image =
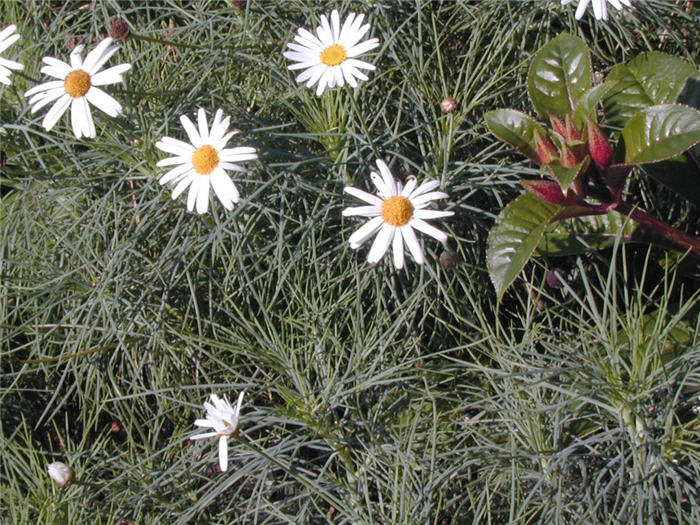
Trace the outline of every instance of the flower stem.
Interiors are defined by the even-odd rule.
[[[689,249],[696,258],[700,258],[700,240],[694,236],[681,231],[654,217],[644,210],[627,202],[620,202],[613,208],[620,213],[626,215],[638,223],[650,228],[660,234],[662,237],[687,250]]]

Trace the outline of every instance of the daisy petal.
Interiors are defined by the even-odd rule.
[[[373,243],[367,258],[368,263],[373,264],[378,263],[386,252],[393,239],[395,227],[386,223],[384,223],[381,227]]]
[[[362,245],[366,240],[377,232],[381,228],[384,223],[383,217],[375,217],[366,223],[351,235],[348,240],[351,248],[355,249]]]
[[[441,242],[446,242],[447,238],[446,234],[434,227],[419,218],[413,218],[408,224],[408,226],[412,226],[413,228],[417,229]]]
[[[222,472],[225,472],[227,470],[228,462],[228,451],[227,436],[221,436],[219,440],[219,464]]]
[[[397,228],[394,235],[392,246],[393,257],[394,265],[396,269],[402,269],[404,265],[404,246],[402,232],[402,228]]]
[[[411,254],[416,263],[421,264],[424,262],[424,258],[422,250],[415,234],[410,224],[400,227],[404,238],[405,242],[408,247]]]

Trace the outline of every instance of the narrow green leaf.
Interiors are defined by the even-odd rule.
[[[562,117],[573,110],[577,102],[591,86],[591,60],[589,50],[583,40],[567,33],[562,33],[542,47],[536,54],[529,69],[528,78],[528,91],[533,104],[540,115],[546,117],[550,112]]]
[[[631,164],[657,162],[677,156],[693,146],[700,141],[700,112],[691,107],[675,104],[666,104],[651,107],[637,113],[625,126],[622,131],[625,149],[625,164]]]
[[[686,83],[689,78],[698,78],[698,71],[694,65],[677,57],[654,51],[639,55],[627,64],[617,66],[611,71],[606,80],[614,86],[604,100],[606,119],[610,125],[621,127],[640,110],[656,105],[676,102]]]
[[[591,252],[609,247],[614,243],[618,235],[622,236],[624,240],[629,240],[638,227],[638,224],[615,212],[609,212],[603,215],[578,217],[557,222],[550,225],[545,232],[537,247],[537,255],[560,256],[574,255]]]
[[[545,136],[546,134],[542,126],[532,118],[521,112],[510,109],[500,109],[487,112],[484,117],[487,125],[492,133],[501,140],[509,144],[532,160],[539,164],[540,160],[535,148],[534,136],[537,131],[541,136]]]
[[[562,207],[546,203],[526,192],[506,206],[499,215],[489,234],[487,242],[487,266],[490,277],[496,290],[499,302],[507,289],[521,271],[537,247],[548,224]]]

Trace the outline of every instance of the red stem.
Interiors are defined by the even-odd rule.
[[[633,220],[656,231],[664,237],[677,245],[686,249],[690,249],[694,256],[700,258],[700,240],[692,235],[683,232],[654,217],[647,212],[626,202],[620,202],[612,208],[618,212],[628,216]]]

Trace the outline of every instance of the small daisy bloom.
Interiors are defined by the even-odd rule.
[[[289,51],[283,53],[285,57],[298,63],[288,66],[290,70],[305,69],[297,78],[298,83],[305,82],[309,88],[318,82],[316,94],[320,96],[327,87],[343,86],[346,81],[353,88],[357,86],[357,79],[368,81],[368,77],[359,69],[374,70],[374,65],[355,58],[379,46],[378,38],[374,38],[361,42],[360,40],[370,28],[369,24],[361,25],[364,18],[363,14],[350,13],[341,28],[338,10],[333,10],[329,20],[325,15],[321,15],[321,26],[317,27],[315,35],[303,28],[299,28],[294,40],[298,43],[287,43]]]
[[[208,428],[213,428],[215,432],[208,432],[190,437],[191,440],[195,440],[213,437],[219,437],[219,464],[222,472],[227,471],[228,461],[228,446],[227,442],[228,438],[234,436],[239,431],[239,416],[243,397],[245,390],[240,392],[235,408],[232,408],[226,397],[220,398],[215,394],[211,394],[210,398],[211,403],[205,401],[204,406],[207,413],[205,419],[199,419],[195,420],[194,424],[199,427]]]
[[[575,19],[580,20],[583,16],[588,4],[592,1],[593,7],[594,15],[597,20],[608,20],[608,15],[606,2],[608,2],[618,10],[622,10],[623,6],[631,7],[631,3],[630,0],[579,0],[578,7],[575,14]],[[566,5],[572,2],[574,0],[561,0],[561,5]]]
[[[82,60],[81,55],[84,45],[77,45],[70,54],[70,65],[52,57],[45,57],[41,60],[46,64],[40,71],[45,74],[58,79],[38,85],[28,90],[24,95],[31,97],[29,101],[32,113],[55,101],[43,119],[42,125],[47,131],[51,130],[67,109],[71,106],[71,125],[76,138],[86,137],[93,139],[96,135],[94,123],[89,104],[93,105],[111,117],[115,117],[122,111],[122,106],[112,97],[98,87],[118,83],[123,80],[122,74],[132,68],[130,64],[121,64],[99,72],[101,68],[119,48],[115,46],[109,47],[113,39],[107,38],[101,42]]]
[[[0,56],[0,83],[10,85],[10,81],[9,79],[11,72],[10,70],[21,70],[25,67],[20,63],[5,59]],[[10,25],[2,30],[0,33],[0,53],[1,53],[21,37],[19,34],[14,34],[16,27],[15,25]]]
[[[378,197],[354,187],[344,187],[345,192],[366,202],[368,205],[347,208],[342,212],[343,216],[356,216],[371,217],[369,221],[352,234],[349,239],[350,248],[357,249],[370,237],[376,233],[377,235],[370,249],[367,261],[371,264],[377,263],[392,244],[394,266],[400,270],[404,264],[404,244],[406,244],[414,260],[421,265],[424,261],[422,250],[418,242],[414,229],[418,230],[442,242],[447,241],[447,236],[424,220],[453,216],[453,211],[441,211],[425,209],[435,200],[447,198],[448,194],[434,190],[439,186],[439,181],[427,181],[417,187],[417,180],[413,177],[409,179],[405,186],[395,180],[385,162],[377,159],[377,165],[381,174],[371,172],[371,178],[378,191]]]
[[[187,202],[187,210],[192,211],[196,205],[197,212],[201,214],[206,213],[208,209],[210,184],[224,207],[228,210],[233,210],[233,204],[239,202],[239,192],[225,170],[246,172],[247,170],[235,163],[257,159],[256,148],[248,147],[225,148],[228,141],[238,130],[228,132],[230,117],[223,118],[223,111],[219,108],[214,117],[211,130],[208,126],[205,111],[199,108],[197,118],[198,130],[186,115],[181,116],[180,121],[187,134],[191,144],[169,137],[163,137],[155,146],[161,150],[177,156],[164,159],[157,163],[157,167],[176,166],[160,178],[160,184],[170,183],[175,186],[171,198],[176,199],[189,187]]]

